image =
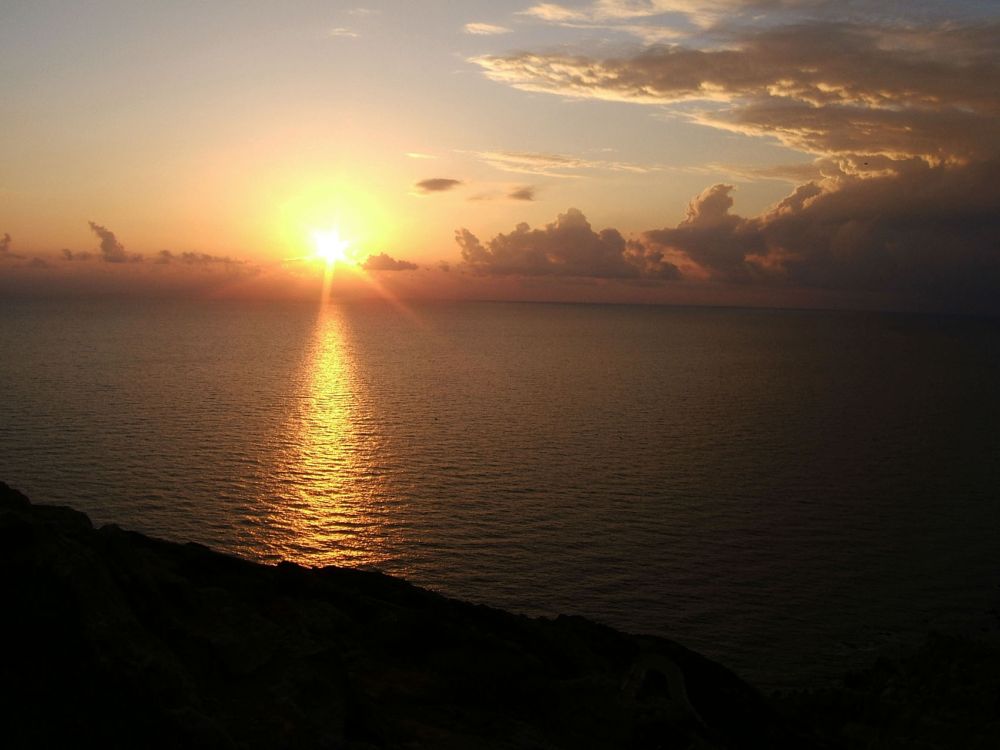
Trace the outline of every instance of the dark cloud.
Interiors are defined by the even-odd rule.
[[[416,183],[416,187],[422,192],[426,193],[443,192],[448,191],[462,184],[460,180],[445,178],[429,178]]]
[[[227,256],[216,256],[204,253],[194,252],[187,252],[175,253],[169,250],[161,250],[157,255],[155,263],[160,264],[166,264],[177,263],[187,265],[210,265],[214,264],[235,265],[245,265],[245,261],[235,260]]]
[[[535,196],[536,188],[532,186],[524,186],[515,189],[508,194],[508,198],[521,201],[531,201],[535,200]]]
[[[367,259],[361,265],[365,270],[376,271],[401,271],[416,270],[419,266],[414,263],[402,260],[397,260],[393,258],[386,253],[383,252],[377,255],[369,255]]]
[[[827,190],[812,182],[801,186],[762,216],[747,218],[730,213],[732,186],[714,185],[692,201],[686,218],[676,227],[644,232],[643,239],[649,245],[688,257],[715,279],[732,282],[761,282],[827,289],[860,290],[901,293],[916,301],[954,307],[982,306],[1000,294],[1000,194],[1000,161],[960,167],[913,165],[905,173],[846,180]]]
[[[24,256],[11,251],[10,247],[14,243],[9,233],[4,232],[3,237],[0,237],[0,263],[7,262],[12,262],[14,266],[20,265],[20,261],[24,260]]]
[[[97,235],[100,240],[99,248],[102,258],[105,262],[118,263],[123,263],[132,260],[141,260],[141,256],[129,256],[126,252],[124,247],[117,239],[114,233],[105,227],[97,224],[90,220],[88,223],[92,231]]]
[[[11,252],[12,240],[10,233],[4,233],[0,239],[0,262],[7,261],[23,260],[23,256]]]
[[[93,258],[93,254],[87,251],[74,251],[68,248],[64,248],[60,251],[65,261],[87,261]]]
[[[595,233],[584,215],[577,209],[571,208],[543,229],[533,229],[521,222],[512,233],[498,235],[484,245],[478,238],[466,229],[457,230],[456,237],[464,261],[474,272],[491,275],[558,276],[633,279],[646,274],[672,278],[678,275],[676,267],[666,261],[662,250],[654,249],[648,255],[646,247],[637,242],[627,242],[616,229],[605,229]]]
[[[49,263],[43,259],[38,257],[33,257],[25,264],[30,268],[49,268]]]
[[[841,173],[839,180],[800,185],[771,209],[753,218],[733,213],[733,185],[715,184],[691,200],[684,219],[675,226],[647,231],[627,241],[616,228],[594,232],[582,213],[572,208],[541,230],[523,224],[484,243],[465,228],[455,233],[464,262],[474,272],[491,275],[560,276],[646,280],[660,279],[717,282],[803,289],[880,293],[911,306],[950,309],[996,310],[1000,305],[1000,160],[965,166],[930,165],[918,159],[897,170],[872,177]]]

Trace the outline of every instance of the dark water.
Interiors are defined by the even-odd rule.
[[[843,313],[513,304],[441,304],[402,309],[380,304],[317,307],[220,303],[1,303],[0,308],[0,477],[39,501],[69,503],[96,518],[169,538],[200,541],[256,560],[374,566],[450,594],[528,613],[577,612],[628,630],[667,635],[724,662],[763,686],[794,684],[833,675],[878,651],[936,628],[978,628],[1000,602],[1000,321],[979,319]]]

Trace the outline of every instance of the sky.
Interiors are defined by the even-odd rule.
[[[0,8],[0,95],[4,104],[0,151],[0,295],[179,294],[259,297],[364,296],[755,305],[1000,312],[1000,2],[987,1],[723,0],[464,1],[342,2],[6,0]]]

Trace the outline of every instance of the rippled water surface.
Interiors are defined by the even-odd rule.
[[[307,306],[234,303],[0,302],[0,477],[40,501],[71,504],[95,518],[173,539],[199,541],[249,558],[376,567],[450,594],[531,614],[580,613],[628,630],[667,635],[722,661],[761,685],[795,684],[866,660],[868,652],[934,628],[975,627],[998,605],[1000,549],[1000,325],[997,321],[879,314],[517,304],[427,304],[404,309],[382,304]]]

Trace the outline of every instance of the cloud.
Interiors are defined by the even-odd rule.
[[[570,27],[613,29],[642,36],[667,29],[678,35],[712,30],[748,22],[755,23],[776,18],[785,21],[794,17],[843,19],[848,18],[873,22],[899,18],[902,11],[893,4],[866,3],[849,0],[595,0],[591,3],[572,7],[555,3],[540,3],[518,13],[541,22]],[[937,20],[958,15],[977,16],[976,10],[959,4],[927,3],[914,2],[903,8],[910,18]]]
[[[463,183],[459,180],[448,178],[430,178],[419,182],[414,186],[424,193],[432,193],[449,191]]]
[[[1000,189],[1000,160],[961,166],[933,165],[917,159],[901,170],[872,177],[841,173],[836,181],[806,182],[759,216],[745,217],[733,212],[733,185],[712,184],[689,202],[685,218],[675,226],[648,230],[629,240],[613,227],[596,233],[581,212],[572,208],[541,230],[523,224],[484,243],[465,228],[455,233],[466,268],[480,274],[498,276],[564,276],[642,280],[662,279],[805,290],[821,293],[874,293],[908,307],[996,312],[1000,307]]]
[[[508,198],[520,201],[535,201],[535,196],[536,188],[532,186],[523,186],[515,189],[508,193]]]
[[[18,260],[22,260],[23,256],[11,252],[12,240],[10,233],[4,233],[0,239],[0,262]]]
[[[662,278],[677,278],[679,270],[665,259],[665,254],[659,249],[649,249],[635,241],[629,242],[615,229],[605,229],[595,233],[584,215],[578,209],[570,208],[545,228],[532,230],[527,224],[521,223],[511,233],[498,235],[485,244],[464,227],[455,233],[464,263],[474,272],[487,275],[556,276],[626,279],[634,279],[644,276],[658,276]]]
[[[436,158],[435,156],[421,152],[406,152],[405,154],[408,158],[417,159],[432,159]]]
[[[477,157],[494,168],[510,172],[551,176],[569,176],[565,173],[586,170],[598,170],[643,173],[659,171],[661,167],[654,165],[641,165],[624,162],[597,160],[559,154],[532,152],[494,151],[472,152]]]
[[[100,240],[99,248],[102,258],[105,262],[118,263],[123,263],[132,260],[141,260],[141,256],[128,256],[123,245],[117,239],[114,233],[105,227],[90,221],[88,223],[92,231],[97,235]]]
[[[722,173],[730,175],[730,179],[738,179],[745,182],[772,181],[789,182],[795,184],[806,182],[821,180],[832,174],[838,174],[842,172],[839,166],[828,167],[829,162],[825,160],[816,160],[809,163],[783,164],[768,166],[754,166],[711,163],[701,168],[693,168],[689,171],[699,171],[709,173]]]
[[[386,253],[383,252],[377,255],[369,255],[367,259],[360,265],[363,269],[371,271],[401,271],[416,270],[419,266],[414,263],[402,260],[397,260],[393,258]]]
[[[1000,24],[994,17],[977,23],[941,22],[929,16],[899,24],[886,16],[873,23],[816,20],[837,10],[836,3],[775,0],[774,7],[815,11],[813,18],[794,24],[749,27],[732,24],[700,37],[702,45],[653,46],[627,55],[584,55],[526,52],[475,59],[488,77],[521,89],[575,97],[674,107],[673,114],[715,128],[752,136],[766,136],[814,157],[813,162],[760,168],[711,166],[743,179],[777,179],[799,184],[783,201],[757,217],[733,213],[732,185],[715,184],[691,200],[685,219],[675,226],[646,231],[638,237],[645,258],[657,249],[689,279],[814,289],[867,290],[907,299],[921,306],[1000,308],[1000,276],[1000,97]],[[597,2],[578,10],[536,5],[533,15],[553,21],[596,21],[677,9],[688,3]],[[704,4],[711,9],[730,5],[734,12],[765,7],[761,2]],[[467,241],[470,258],[482,255]],[[552,171],[554,166],[539,159],[540,168]]]
[[[952,308],[995,306],[1000,290],[1000,256],[995,240],[1000,234],[1000,161],[959,167],[931,166],[919,161],[903,173],[870,178],[848,178],[828,190],[813,182],[803,185],[759,217],[746,218],[730,212],[732,185],[714,185],[692,200],[686,218],[676,227],[645,232],[642,239],[647,245],[689,258],[715,280],[740,283],[769,283],[811,288],[901,293],[913,301]]]
[[[93,254],[87,251],[73,251],[67,248],[64,248],[60,251],[65,261],[87,261],[93,258]]]
[[[330,37],[353,38],[357,38],[361,35],[357,31],[344,27],[335,27],[328,30],[327,35]]]
[[[463,28],[465,33],[473,35],[500,35],[510,33],[512,30],[506,27],[487,23],[467,23]]]
[[[694,117],[703,124],[754,135],[770,135],[795,148],[817,154],[861,153],[901,158],[917,156],[933,162],[963,161],[997,151],[996,121],[1000,111],[1000,65],[996,53],[1000,38],[1000,24],[900,28],[827,22],[813,22],[732,35],[725,47],[705,50],[686,46],[655,46],[630,56],[604,57],[525,53],[474,58],[490,78],[519,88],[568,96],[662,105],[696,101],[712,104]]]
[[[782,6],[809,5],[819,5],[823,0],[598,0],[582,7],[570,7],[555,3],[540,3],[518,13],[543,22],[564,26],[579,27],[615,28],[631,32],[651,29],[627,23],[656,17],[669,16],[663,20],[678,26],[708,27],[722,18],[730,17],[742,11],[751,12],[765,8],[770,11]]]
[[[230,265],[246,265],[246,261],[239,260],[235,260],[227,256],[217,256],[204,253],[194,252],[187,252],[175,253],[169,250],[160,250],[154,263],[161,264],[177,263],[191,266],[219,264]]]

